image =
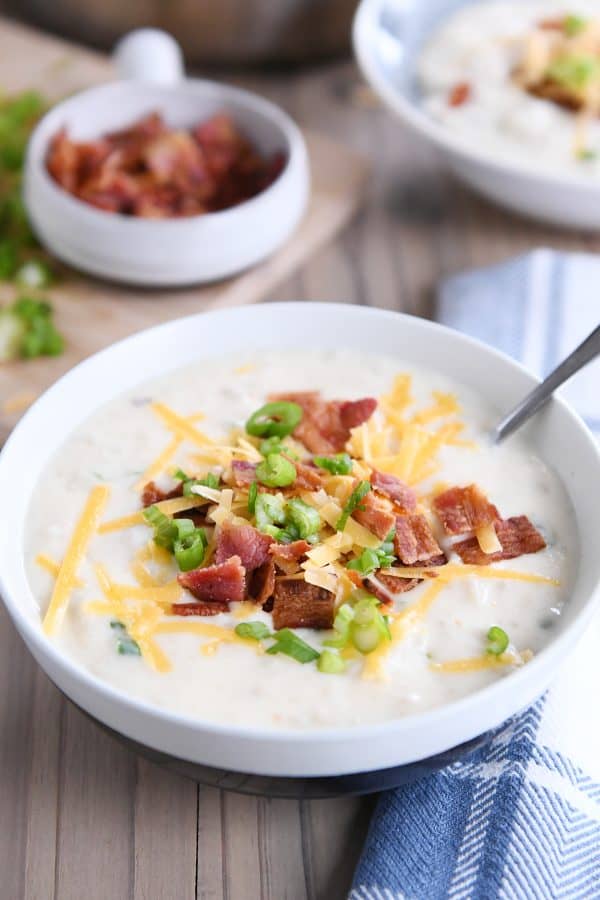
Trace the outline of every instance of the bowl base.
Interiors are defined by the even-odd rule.
[[[496,731],[488,732],[469,741],[427,759],[409,764],[373,771],[334,776],[308,777],[288,777],[251,774],[216,768],[180,759],[148,747],[115,731],[73,703],[84,715],[106,733],[138,755],[176,774],[187,778],[201,785],[247,795],[287,799],[323,799],[351,795],[365,795],[395,788],[433,774],[451,764],[457,762],[489,742]]]

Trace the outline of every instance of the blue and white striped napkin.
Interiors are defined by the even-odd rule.
[[[381,795],[352,885],[351,900],[553,900],[600,899],[600,624],[597,618],[545,697],[502,727],[488,746],[444,770],[417,783]],[[565,254],[543,249],[492,267],[454,276],[441,285],[438,301],[438,321],[473,335],[514,356],[540,375],[546,374],[596,326],[600,319],[600,258],[583,254]],[[600,434],[600,361],[578,374],[562,391],[593,429]]]

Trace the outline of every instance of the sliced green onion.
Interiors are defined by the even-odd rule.
[[[348,603],[344,603],[337,611],[333,626],[337,636],[324,642],[324,646],[342,649],[347,646],[350,636],[350,625],[354,618],[354,610]]]
[[[258,493],[258,485],[256,481],[253,481],[250,485],[248,493],[248,500],[247,505],[248,511],[251,516],[255,515],[256,509],[256,504]]]
[[[580,149],[577,153],[577,159],[583,161],[594,161],[598,159],[598,152],[589,148]]]
[[[273,636],[275,643],[268,648],[266,652],[270,654],[282,653],[290,657],[303,664],[319,659],[320,654],[312,647],[298,636],[294,631],[286,628],[274,633]]]
[[[234,630],[238,636],[246,639],[250,639],[258,641],[271,637],[272,635],[268,628],[263,622],[254,621],[239,623]]]
[[[363,654],[371,652],[384,640],[391,640],[388,622],[379,610],[380,604],[377,598],[364,592],[358,592],[354,594],[360,598],[354,607],[354,619],[350,626],[350,638],[355,647]]]
[[[263,462],[259,463],[256,469],[256,476],[259,481],[269,487],[284,487],[293,483],[296,479],[297,472],[294,464],[283,455],[276,453],[270,453]]]
[[[298,454],[281,442],[281,438],[277,436],[273,436],[262,441],[259,447],[259,452],[265,457],[272,453],[284,453],[292,459],[299,459]]]
[[[277,527],[285,524],[285,503],[283,497],[266,493],[259,493],[256,499],[255,508],[256,525],[259,531],[270,535],[276,538],[283,532],[283,529]]]
[[[336,530],[343,531],[349,518],[354,511],[360,508],[361,501],[371,489],[370,481],[361,481],[352,492],[347,502],[344,507],[341,515],[336,523]]]
[[[55,329],[52,319],[52,308],[48,302],[26,297],[20,297],[14,303],[0,311],[2,320],[0,340],[0,358],[6,359],[19,357],[32,358],[43,355],[58,355],[64,348],[63,338]]]
[[[210,472],[200,480],[187,475],[183,470],[177,469],[174,473],[174,477],[183,483],[183,497],[193,497],[198,495],[191,489],[195,486],[202,485],[214,489],[218,489],[220,484],[220,478],[215,473]]]
[[[588,26],[588,20],[582,17],[572,14],[565,16],[563,25],[563,29],[566,35],[570,37],[573,37],[581,33]]]
[[[154,530],[154,540],[156,544],[173,552],[175,540],[183,540],[183,538],[190,535],[196,530],[193,521],[185,518],[177,519],[173,519],[167,516],[156,506],[152,505],[142,511],[143,516],[146,521]]]
[[[374,620],[371,624],[361,625],[357,623],[353,623],[350,630],[351,639],[354,646],[357,650],[363,654],[367,654],[375,650],[381,642],[381,633]]]
[[[340,453],[332,456],[314,456],[313,460],[316,465],[328,471],[334,475],[346,475],[351,473],[353,465],[351,457],[346,453]]]
[[[116,621],[110,621],[110,627],[118,632],[117,645],[117,652],[122,655],[141,655],[141,651],[138,643],[129,636],[123,623]]]
[[[299,538],[304,539],[311,537],[319,532],[321,525],[321,520],[318,511],[300,498],[292,498],[287,502],[286,509],[286,522],[288,526],[293,525]]]
[[[250,435],[267,438],[275,436],[280,438],[292,433],[302,418],[302,408],[296,403],[283,401],[279,401],[266,404],[252,414],[246,424],[246,430]]]
[[[207,539],[204,530],[196,527],[192,532],[185,534],[173,542],[173,549],[176,561],[181,571],[185,572],[190,571],[200,566],[204,558],[207,545]],[[177,521],[189,521],[187,520],[174,520]]]
[[[570,90],[580,91],[586,88],[589,83],[600,77],[600,60],[594,56],[582,54],[582,55],[569,55],[558,58],[546,69],[546,77]]]
[[[505,652],[509,644],[509,636],[503,629],[498,626],[492,626],[487,633],[487,653],[497,656],[499,656]]]
[[[52,271],[46,262],[36,259],[32,259],[22,264],[16,271],[14,277],[17,284],[22,287],[36,289],[44,289],[51,285],[54,279]]]
[[[369,575],[381,568],[386,568],[392,565],[395,561],[393,539],[394,531],[391,532],[392,540],[389,540],[390,536],[376,549],[365,548],[360,555],[351,560],[347,563],[346,568],[357,571],[364,577]]]
[[[346,667],[346,662],[338,654],[331,650],[326,649],[322,651],[317,663],[317,667],[319,671],[325,674],[337,674],[343,672]]]

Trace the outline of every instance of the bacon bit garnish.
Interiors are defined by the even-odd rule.
[[[290,458],[285,454],[281,454],[286,458],[290,460],[294,465],[296,469],[296,479],[293,486],[294,490],[318,491],[323,485],[323,478],[316,467]]]
[[[539,552],[546,547],[546,542],[540,533],[526,516],[519,516],[495,522],[495,530],[503,550],[490,554],[486,554],[481,551],[476,537],[472,537],[453,545],[453,550],[457,552],[465,564],[482,565],[501,560],[512,559],[526,554]]]
[[[460,82],[452,88],[448,96],[448,105],[455,108],[464,105],[471,97],[472,90],[471,85],[467,82]]]
[[[247,592],[250,600],[259,605],[264,607],[272,597],[275,589],[275,563],[271,557],[265,563],[253,571],[249,579],[249,583]]]
[[[447,534],[454,535],[464,534],[486,525],[494,523],[500,516],[496,506],[489,502],[487,498],[476,485],[472,484],[465,487],[452,487],[435,497],[433,505]]]
[[[241,133],[229,116],[218,114],[190,131],[169,129],[158,114],[154,113],[124,129],[90,142],[72,141],[63,128],[52,140],[47,159],[48,172],[63,188],[85,202],[108,211],[145,218],[167,218],[191,216],[230,208],[258,194],[274,181],[283,168],[286,158],[279,152],[265,159]]]
[[[376,497],[372,493],[368,493],[364,497],[359,506],[352,514],[353,518],[383,541],[389,535],[395,524],[396,520],[396,515],[392,511],[389,502],[381,498]]]
[[[269,549],[273,539],[269,536],[261,533],[250,524],[235,525],[229,522],[225,521],[219,530],[215,554],[215,564],[221,564],[233,557],[238,557],[247,573],[257,569],[269,560]]]
[[[272,555],[277,566],[287,574],[294,574],[299,571],[301,562],[305,559],[306,553],[311,549],[311,545],[305,540],[298,540],[288,544],[272,543],[269,550]]]
[[[245,569],[239,556],[233,556],[225,562],[179,574],[177,578],[180,585],[188,590],[201,601],[208,602],[240,602],[244,599],[245,591]]]
[[[394,548],[397,556],[404,565],[411,566],[420,564],[429,565],[442,565],[446,563],[446,558],[436,540],[424,515],[418,515],[400,516],[395,519],[396,528],[394,540]]]
[[[301,628],[328,629],[333,626],[335,597],[333,593],[322,588],[308,583],[303,580],[278,581],[275,588],[273,607],[272,611],[274,628],[278,630],[285,628]]]
[[[165,500],[183,496],[183,483],[179,483],[176,487],[169,491],[165,491],[158,487],[154,481],[149,481],[144,487],[141,496],[142,506],[145,508]]]
[[[420,583],[422,579],[416,579],[398,578],[391,576],[378,573],[374,576],[369,576],[365,581],[367,590],[379,599],[383,604],[391,604],[395,596],[413,589]]]
[[[542,20],[538,23],[538,27],[542,30],[549,31],[563,31],[565,21],[564,17],[560,18],[556,17],[554,18],[547,18]]]
[[[407,485],[400,479],[393,475],[373,470],[371,477],[371,484],[376,491],[388,497],[394,502],[396,506],[406,512],[412,512],[416,509],[417,503],[417,499],[415,491]]]
[[[246,487],[253,483],[256,479],[256,472],[257,464],[243,460],[233,460],[231,466],[233,479],[236,486],[241,488]]]
[[[194,602],[189,602],[172,604],[171,609],[171,614],[181,616],[211,616],[229,611],[229,603],[224,601],[219,601],[207,602],[198,601]]]
[[[325,455],[342,451],[350,435],[350,429],[363,423],[372,415],[378,403],[374,398],[365,398],[354,401],[325,401],[318,392],[293,392],[284,394],[272,395],[269,399],[295,402],[303,408],[303,418],[292,434],[312,452]]]

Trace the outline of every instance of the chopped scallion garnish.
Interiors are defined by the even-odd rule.
[[[31,358],[46,355],[59,355],[64,348],[63,337],[56,331],[52,318],[52,308],[47,301],[26,297],[20,297],[11,305],[0,310],[0,362],[18,357]],[[0,253],[0,269],[1,267],[1,251]]]
[[[279,401],[266,404],[254,412],[245,425],[247,433],[253,436],[268,438],[273,437],[281,438],[291,434],[302,419],[302,408],[296,403],[283,401]]]
[[[183,496],[188,497],[196,496],[195,492],[191,489],[195,486],[205,486],[217,490],[220,484],[220,477],[210,471],[206,476],[198,479],[188,476],[182,469],[177,469],[174,473],[174,477],[183,483]]]
[[[258,641],[271,637],[273,635],[268,628],[263,622],[254,621],[240,623],[234,628],[235,632],[238,636],[246,639],[250,639]]]
[[[287,502],[286,507],[286,524],[294,526],[298,538],[307,540],[320,532],[321,522],[318,511],[300,498],[294,497]]]
[[[320,672],[327,674],[338,674],[344,671],[346,666],[345,660],[332,650],[327,649],[322,651],[317,663],[317,667]]]
[[[128,634],[124,624],[118,621],[114,620],[110,622],[110,627],[118,633],[117,644],[117,652],[122,655],[141,655],[141,651],[138,643],[131,638]]]
[[[176,539],[173,544],[173,551],[180,570],[186,572],[194,569],[200,566],[203,560],[206,551],[207,543],[206,535],[203,529],[195,528],[192,532],[185,534],[180,538]]]
[[[492,626],[487,633],[487,653],[497,656],[499,656],[505,652],[509,645],[509,636],[503,629],[498,626]]]
[[[285,502],[283,497],[266,493],[259,493],[255,502],[255,507],[256,525],[259,531],[269,534],[273,537],[278,538],[282,535],[283,529],[277,526],[282,526],[285,522]]]
[[[353,465],[351,457],[346,453],[340,453],[333,456],[316,456],[312,458],[316,465],[328,471],[334,475],[346,475],[351,473]]]
[[[256,476],[259,481],[269,487],[286,487],[293,483],[296,479],[297,472],[293,463],[284,456],[278,453],[271,453],[256,467]]]
[[[275,642],[265,651],[269,654],[273,654],[282,653],[290,657],[303,664],[314,661],[319,659],[320,653],[303,640],[291,629],[286,628],[274,633],[273,637]]]
[[[352,492],[347,502],[344,507],[341,515],[336,523],[336,530],[343,531],[349,518],[356,509],[361,509],[360,503],[366,495],[371,489],[370,481],[360,481],[356,487]]]
[[[566,35],[570,37],[578,36],[588,25],[588,20],[578,15],[570,14],[565,17],[563,24],[563,29]]]
[[[253,481],[250,485],[248,493],[248,504],[247,502],[248,511],[251,516],[255,515],[256,511],[256,504],[258,493],[258,485],[256,481]]]

